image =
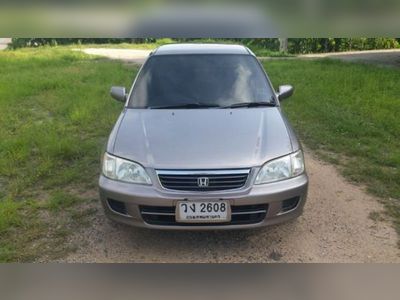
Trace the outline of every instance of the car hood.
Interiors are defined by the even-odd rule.
[[[289,134],[279,109],[275,107],[267,108],[223,109],[150,110],[146,109],[126,109],[119,124],[110,152],[117,156],[138,162],[146,167],[161,169],[210,169],[233,168],[245,168],[259,166],[272,159],[293,152]]]

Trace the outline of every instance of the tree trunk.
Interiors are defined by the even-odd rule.
[[[280,47],[279,48],[280,52],[288,52],[288,38],[279,38]]]

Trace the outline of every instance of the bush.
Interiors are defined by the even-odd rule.
[[[399,47],[400,39],[392,38],[292,38],[288,39],[288,52],[294,54],[312,53],[333,52],[357,50],[388,49]],[[173,42],[173,39],[162,39],[140,38],[135,39],[127,38],[122,39],[118,38],[28,38],[13,38],[11,48],[32,47],[36,47],[46,45],[53,46],[71,44],[105,44],[134,43],[153,43],[161,45]],[[279,51],[279,39],[275,38],[262,38],[260,39],[206,39],[178,39],[177,42],[189,42],[193,41],[202,42],[228,42],[241,43],[253,49],[264,49],[272,51]]]
[[[289,52],[298,54],[311,53],[332,52],[336,52],[356,50],[388,49],[395,48],[399,48],[399,41],[394,38],[293,38],[289,40]]]

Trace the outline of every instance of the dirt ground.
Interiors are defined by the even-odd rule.
[[[256,230],[236,231],[194,232],[179,232],[157,231],[134,228],[123,225],[117,225],[106,219],[99,202],[95,204],[97,211],[90,222],[90,226],[77,233],[70,242],[78,246],[78,251],[63,260],[69,262],[400,262],[400,251],[397,245],[397,234],[388,222],[374,220],[369,217],[371,213],[383,213],[383,208],[377,199],[366,194],[363,189],[347,182],[340,176],[334,167],[320,161],[307,152],[306,157],[307,170],[310,177],[309,195],[303,215],[299,219],[283,224]]]
[[[77,251],[63,260],[69,262],[400,262],[400,251],[398,247],[398,236],[389,222],[369,217],[384,215],[384,209],[378,199],[367,194],[363,188],[347,182],[334,167],[319,160],[306,150],[306,164],[310,182],[308,199],[302,216],[298,219],[287,223],[256,230],[238,231],[194,232],[176,232],[145,230],[116,224],[107,220],[99,202],[95,205],[97,213],[93,216],[89,226],[76,234],[70,242],[79,247]],[[116,49],[102,49],[101,54],[115,59],[121,59],[127,62],[141,63],[147,54],[143,52],[132,52]],[[89,54],[99,54],[97,50]]]
[[[337,53],[330,53],[312,54],[300,55],[296,57],[290,57],[284,59],[311,59],[326,58],[339,59],[345,61],[368,63],[385,66],[400,68],[400,49],[391,49],[389,50],[380,50],[358,51],[353,51]],[[120,59],[126,62],[137,63],[141,63],[144,61],[151,51],[145,50],[117,49],[95,48],[87,48],[81,50],[88,54],[104,56],[113,59]],[[281,58],[260,58],[263,59],[283,59]]]
[[[125,62],[132,63],[142,64],[152,51],[148,50],[141,50],[125,49],[91,48],[86,48],[82,49],[73,49],[76,51],[82,51],[87,54],[101,56],[106,57],[112,59],[116,59],[121,60]]]
[[[387,50],[380,50],[358,51],[354,51],[338,53],[332,53],[314,54],[302,55],[299,57],[304,59],[311,58],[328,58],[339,59],[344,61],[357,62],[393,67],[400,68],[400,49],[391,49]]]
[[[11,38],[0,38],[0,50],[3,50],[7,48],[8,44],[12,43],[11,42]]]

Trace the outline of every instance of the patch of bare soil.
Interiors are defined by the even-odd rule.
[[[69,262],[400,262],[400,252],[397,246],[397,234],[388,222],[371,216],[376,216],[383,211],[383,207],[377,199],[365,193],[363,189],[344,180],[333,166],[324,163],[306,152],[306,161],[310,182],[309,195],[303,216],[291,222],[262,229],[242,231],[192,232],[170,232],[139,229],[115,224],[107,220],[103,213],[100,202],[92,204],[98,210],[90,219],[90,225],[77,232],[70,242],[78,246],[78,250],[62,260]]]
[[[391,67],[400,68],[400,49],[389,49],[387,50],[378,50],[360,51],[340,52],[336,53],[332,53],[312,54],[300,55],[299,58],[311,58],[309,59],[327,57],[331,58],[338,59],[345,61],[365,63]]]

